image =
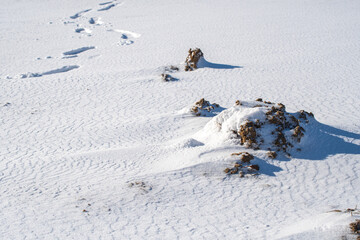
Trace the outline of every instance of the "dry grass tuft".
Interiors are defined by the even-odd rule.
[[[178,70],[180,69],[176,66],[171,65],[166,67],[165,66],[165,71],[172,72],[180,71]]]
[[[168,74],[163,73],[165,74],[161,74],[161,76],[162,80],[167,82],[177,80],[170,75]]]
[[[301,127],[300,126],[296,126],[294,129],[293,137],[297,139],[298,142],[300,142],[302,137],[304,136],[304,133],[302,133],[306,131]]]
[[[209,101],[207,101],[203,98],[201,99],[195,103],[193,107],[191,108],[191,112],[195,114],[196,116],[200,116],[205,115],[203,112],[203,110],[206,114],[206,112],[210,112],[214,110],[216,108],[221,107],[218,104],[214,103],[211,104]]]
[[[356,219],[356,221],[352,223],[350,223],[350,226],[349,224],[351,232],[355,234],[360,234],[360,219]]]
[[[268,157],[274,159],[277,157],[277,153],[273,151],[269,151],[267,154]]]
[[[250,161],[254,159],[254,156],[251,154],[247,152],[240,152],[238,153],[232,153],[231,156],[240,156],[240,158],[241,162],[246,163],[250,163]]]
[[[240,126],[240,129],[237,134],[240,136],[240,141],[241,145],[245,144],[248,147],[257,147],[256,144],[257,143],[256,139],[257,135],[256,133],[255,124],[251,121],[247,121],[246,123]]]
[[[246,152],[242,154],[240,158],[243,163],[250,163],[250,161],[254,159],[254,156],[253,155],[248,153],[249,152]]]
[[[230,175],[239,173],[239,177],[241,178],[245,177],[246,174],[255,175],[258,173],[254,174],[254,171],[259,171],[260,167],[257,165],[250,165],[251,160],[255,159],[253,155],[248,153],[249,152],[240,152],[238,153],[232,153],[231,156],[238,156],[239,158],[239,160],[235,162],[233,167],[231,168],[226,168],[224,171],[225,173],[230,174]]]
[[[254,171],[259,171],[260,169],[259,165],[255,164],[256,165],[250,165],[249,168],[250,169]]]
[[[190,48],[188,52],[188,55],[185,61],[185,71],[192,71],[198,68],[197,64],[201,57],[203,57],[203,55],[202,51],[198,48],[192,49]]]

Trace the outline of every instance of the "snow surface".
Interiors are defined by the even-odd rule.
[[[328,212],[332,210],[353,208],[360,203],[360,83],[360,0],[292,0],[205,0],[194,1],[144,0],[105,1],[87,0],[18,0],[1,2],[0,19],[0,121],[0,239],[340,239],[342,235],[351,238],[348,225],[358,214]],[[303,109],[314,113],[316,121],[312,144],[291,159],[282,156],[269,160],[264,150],[254,151],[232,144],[210,144],[199,136],[211,118],[186,115],[180,111],[202,98],[228,109],[238,100],[252,101],[259,97],[272,102],[285,104],[289,113]],[[223,170],[235,161],[229,154],[246,150],[253,154],[261,168],[259,177],[241,178],[224,174]],[[189,48],[201,47],[206,60],[198,70],[191,72],[179,71],[170,74],[179,81],[164,82],[159,79],[166,66],[183,64]]]

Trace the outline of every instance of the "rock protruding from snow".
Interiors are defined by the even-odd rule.
[[[211,103],[203,98],[202,98],[194,104],[191,108],[190,112],[196,116],[214,116],[217,111],[218,113],[220,109],[222,109],[219,105],[215,103]]]
[[[190,48],[188,53],[189,53],[185,61],[185,71],[192,71],[198,68],[198,63],[200,59],[204,56],[202,51],[198,48],[192,49]]]
[[[270,153],[270,158],[276,158],[276,152],[282,151],[288,154],[293,147],[299,151],[307,129],[313,118],[313,114],[302,110],[296,113],[292,113],[286,112],[284,105],[280,103],[276,104],[269,102],[263,102],[262,99],[257,99],[257,101],[251,102],[236,101],[234,106],[220,113],[210,121],[198,135],[199,139],[204,142],[219,144],[226,142],[230,142],[236,144],[243,145],[248,148],[275,151]]]

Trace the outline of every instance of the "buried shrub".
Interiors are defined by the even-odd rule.
[[[200,142],[223,145],[227,143],[233,146],[240,145],[255,150],[265,150],[268,158],[273,159],[277,158],[281,153],[290,158],[290,153],[298,152],[312,142],[306,135],[307,132],[314,132],[310,130],[314,125],[314,115],[303,110],[293,113],[287,112],[284,104],[280,103],[273,103],[260,98],[255,101],[250,102],[237,100],[234,106],[227,109],[221,112],[205,125],[204,129],[197,133],[197,138]],[[255,174],[259,171],[259,166],[253,163],[254,156],[247,152],[241,152],[231,154],[238,159],[232,166],[225,169],[224,172],[230,175],[238,174],[245,177],[248,173]],[[202,99],[196,103],[192,109],[193,113],[199,116],[205,111],[210,111],[213,109],[208,101]],[[304,137],[306,137],[306,141],[303,141]]]
[[[294,114],[287,113],[284,105],[280,103],[276,104],[269,102],[261,102],[264,101],[260,98],[253,103],[241,104],[239,100],[236,101],[233,111],[235,115],[242,119],[243,123],[238,125],[235,129],[229,129],[233,134],[233,138],[239,139],[239,144],[255,150],[260,149],[263,145],[267,145],[269,151],[268,156],[271,158],[276,158],[277,154],[270,149],[274,148],[278,151],[288,152],[289,148],[293,148],[295,143],[300,143],[305,134],[305,129],[301,125],[305,126],[309,122],[309,118],[313,118],[313,114],[302,110]],[[243,116],[239,113],[241,110],[249,112],[248,108],[259,108],[259,110],[251,110],[251,113],[249,117]],[[262,137],[264,128],[267,129],[272,129],[271,134],[271,142],[269,142],[269,133],[264,133],[266,136]],[[222,122],[217,124],[221,126]],[[230,126],[235,124],[226,124]]]
[[[250,163],[250,161],[254,159],[254,158],[255,157],[247,152],[240,152],[238,153],[233,153],[230,155],[235,156],[240,156],[240,160],[244,163]]]
[[[226,168],[224,171],[226,174],[233,175],[238,173],[240,178],[245,177],[247,173],[253,175],[251,176],[258,175],[257,171],[259,171],[260,167],[256,164],[250,164],[250,163],[254,158],[255,157],[247,152],[238,152],[240,153],[235,153],[231,154],[231,156],[235,156],[239,159],[233,164],[235,165],[231,168]]]
[[[243,145],[245,144],[246,146],[251,147],[255,147],[257,142],[256,137],[257,139],[257,136],[255,128],[254,123],[250,121],[249,121],[244,124],[240,126],[240,130],[236,133],[240,136],[240,144]]]
[[[193,105],[190,110],[191,113],[197,116],[207,116],[207,115],[220,107],[218,104],[214,103],[211,104],[208,100],[207,102],[204,98],[202,98]]]
[[[351,232],[355,234],[360,234],[360,219],[356,219],[356,221],[352,223],[351,222],[349,226],[351,231]]]
[[[177,79],[168,74],[161,74],[161,76],[162,80],[167,82],[172,81],[176,81]]]
[[[216,145],[230,144],[232,146],[238,145],[255,150],[266,150],[268,158],[275,159],[281,154],[290,157],[290,153],[300,152],[302,147],[305,147],[312,143],[311,139],[306,134],[307,132],[312,133],[312,128],[316,126],[313,114],[302,110],[298,112],[292,113],[287,112],[284,104],[280,103],[273,103],[259,98],[254,101],[243,101],[237,100],[233,106],[219,113],[208,122],[203,129],[196,134],[196,137],[199,141]],[[251,163],[254,158],[252,155],[246,152],[232,153],[232,156],[238,157],[238,161],[230,168],[226,168],[224,172],[231,175],[237,173],[243,176],[250,172],[255,172],[259,171],[259,166]],[[191,109],[192,113],[200,117],[203,112],[210,112],[213,108],[209,102],[204,99],[200,99]]]
[[[165,66],[163,69],[163,73],[161,75],[161,79],[166,82],[175,81],[179,79],[173,77],[168,73],[174,73],[180,70],[179,69],[177,66],[169,65],[171,66]]]
[[[171,65],[170,66],[166,66],[164,69],[165,72],[168,72],[173,73],[179,71],[179,68],[177,66]]]
[[[198,48],[192,49],[190,48],[188,52],[188,55],[185,61],[185,71],[192,71],[198,68],[198,63],[201,57],[203,57],[203,55],[202,51]]]
[[[277,153],[273,151],[269,151],[267,154],[268,157],[274,159],[277,157]]]

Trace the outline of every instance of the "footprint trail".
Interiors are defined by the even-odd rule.
[[[41,73],[33,73],[21,74],[20,78],[27,78],[40,77],[46,75],[50,75],[60,73],[67,72],[78,68],[81,66],[75,65],[70,65],[68,66],[64,66],[60,68],[48,71]]]
[[[93,9],[87,9],[82,11],[81,11],[77,13],[72,16],[69,17],[72,19],[76,19],[80,17],[84,14],[92,10]]]
[[[90,46],[88,47],[83,47],[76,49],[68,51],[63,53],[63,55],[76,55],[83,52],[93,49],[95,49],[95,46]]]

